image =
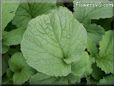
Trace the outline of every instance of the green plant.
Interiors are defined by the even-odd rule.
[[[113,15],[113,7],[81,7],[77,6],[77,0],[70,1],[70,5],[64,2],[60,4],[54,0],[48,0],[48,2],[45,0],[39,0],[39,2],[31,2],[27,0],[26,2],[11,3],[3,2],[3,13],[5,17],[2,18],[3,22],[2,29],[3,34],[1,39],[2,43],[2,51],[1,49],[2,57],[3,70],[2,75],[2,84],[61,84],[65,85],[70,84],[84,84],[82,83],[91,84],[113,84],[114,79],[113,60],[114,59],[113,52],[113,31],[109,25],[111,23]]]

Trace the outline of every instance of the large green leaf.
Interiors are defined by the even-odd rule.
[[[114,67],[113,62],[114,57],[113,52],[113,40],[114,42],[113,37],[113,31],[109,30],[110,31],[107,31],[100,42],[100,49],[99,47],[100,50],[99,55],[96,60],[97,64],[98,68],[99,67],[104,71],[106,72],[104,73],[111,73],[109,72],[114,73],[113,68],[114,68],[113,65]]]
[[[94,2],[94,0],[93,1],[89,0],[84,1],[84,0],[83,1],[75,0],[74,1],[74,15],[76,18],[77,19],[81,22],[84,23],[90,23],[91,21],[91,19],[96,19],[105,18],[109,18],[113,16],[113,7],[111,6],[103,6],[107,3],[104,2],[108,1],[106,2],[109,3],[108,0],[106,0],[103,2],[103,0],[102,1],[98,1]],[[90,4],[94,4],[91,6],[85,6],[83,5],[82,7],[82,4],[87,4],[85,5]],[[95,5],[99,5],[100,2],[100,6],[92,6]],[[112,4],[111,1],[110,3]]]
[[[23,34],[25,31],[25,29],[21,28],[17,28],[19,29],[16,29],[6,33],[3,37],[3,44],[8,46],[12,45],[16,45],[20,44],[23,36]]]
[[[13,77],[13,83],[16,84],[22,84],[26,81],[34,74],[34,70],[30,67],[28,66],[22,54],[23,53],[18,52],[14,54],[9,61],[9,66],[10,70],[14,72]]]
[[[8,2],[7,0],[3,0],[2,3],[2,29],[4,30],[7,24],[12,20],[15,15],[15,13],[17,9],[19,4],[19,0],[16,0],[16,2]]]
[[[13,22],[13,24],[17,26],[18,27],[24,27],[25,28],[30,20],[33,18],[35,18],[35,17],[40,15],[49,13],[52,9],[56,7],[56,0],[48,0],[48,2],[45,0],[37,0],[39,1],[35,0],[24,0],[24,2],[23,0],[19,6],[19,8],[18,8],[15,16]]]
[[[51,14],[45,15],[40,16],[30,21],[30,22],[26,31],[25,31],[21,45],[21,49],[26,60],[29,65],[37,70],[37,71],[42,72],[48,75],[57,76],[65,76],[71,73],[71,63],[79,60],[80,56],[83,52],[85,50],[87,39],[87,33],[84,27],[74,18],[72,14],[67,8],[61,7],[52,12]]]

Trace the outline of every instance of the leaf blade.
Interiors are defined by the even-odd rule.
[[[71,66],[70,64],[66,64],[63,59],[67,59],[72,58],[69,60],[71,64],[72,63],[74,59],[77,60],[80,54],[76,56],[74,56],[80,52],[83,52],[86,46],[87,36],[87,34],[85,28],[76,20],[74,18],[71,12],[67,9],[63,7],[61,7],[57,9],[50,14],[48,15],[43,15],[38,17],[34,19],[30,22],[28,27],[24,35],[21,45],[21,49],[26,60],[29,65],[39,71],[48,75],[55,76],[64,76],[68,75],[71,71]],[[77,43],[75,45],[75,43],[77,39],[79,39]],[[64,18],[67,21],[63,21]],[[28,38],[29,35],[32,38]],[[32,59],[33,55],[35,57]],[[68,24],[69,22],[70,24],[70,25]],[[69,36],[69,37],[66,36],[70,35]],[[28,45],[25,44],[28,43]],[[35,28],[33,29],[30,28]],[[80,40],[79,38],[80,36]],[[80,48],[79,46],[80,44]],[[69,57],[68,55],[69,53]],[[76,27],[78,28],[75,28]],[[31,46],[28,46],[29,45]],[[71,49],[68,49],[69,48]],[[52,65],[53,64],[55,65]]]

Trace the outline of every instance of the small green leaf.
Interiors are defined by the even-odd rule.
[[[100,50],[99,54],[101,57],[104,56],[109,55],[113,55],[113,50],[112,52],[113,48],[113,30],[108,30],[110,31],[107,31],[100,42],[100,46],[99,50]]]
[[[96,80],[101,80],[99,79],[103,78],[104,74],[105,75],[104,71],[103,71],[99,68],[95,65],[97,64],[93,64],[92,67],[93,70],[91,76],[92,74],[92,77]]]
[[[87,32],[88,36],[88,39],[92,39],[93,41],[93,43],[94,41],[97,45],[102,38],[102,34],[103,36],[105,32],[104,28],[103,28],[99,25],[93,24],[89,24],[91,25],[87,25],[86,28],[86,29],[88,33]]]
[[[12,45],[16,45],[20,44],[23,36],[23,34],[25,31],[25,29],[21,28],[17,28],[19,29],[16,29],[6,33],[3,38],[3,44],[8,46]]]
[[[27,66],[26,62],[22,54],[23,53],[18,52],[13,55],[12,56],[10,60],[9,61],[9,66],[12,71],[14,72],[18,71],[17,72],[19,71],[26,66]]]
[[[98,53],[98,50],[97,45],[98,45],[100,40],[102,39],[102,35],[104,35],[105,31],[104,30],[101,26],[94,24],[90,24],[86,26],[85,25],[87,32],[88,36],[87,40],[88,38],[88,41],[87,48],[91,55],[92,54],[94,55]]]
[[[10,69],[11,68],[8,68],[6,73],[7,77],[11,79],[12,81],[13,73]]]
[[[32,70],[25,67],[26,68],[24,68],[19,72],[15,72],[13,76],[13,83],[16,84],[22,84],[29,80],[32,75],[33,75],[33,71]]]
[[[113,19],[114,18],[104,18],[106,19],[93,20],[92,19],[92,23],[97,23],[95,24],[100,25],[107,31],[108,30],[112,30],[113,29],[111,24]]]
[[[114,75],[109,75],[111,76],[107,76],[100,80],[99,83],[101,85],[105,85],[103,84],[108,85],[114,85]]]
[[[71,73],[72,74],[70,74],[64,78],[67,78],[68,80],[68,84],[74,84],[78,83],[79,85],[80,81],[81,81],[79,76],[76,76]]]
[[[2,54],[4,54],[8,52],[9,48],[9,46],[3,45],[2,44],[2,48],[1,51],[2,49]]]
[[[2,3],[2,11],[3,9],[2,14],[2,29],[4,30],[7,24],[12,20],[15,15],[15,13],[17,9],[19,4],[19,0],[16,0],[18,1],[11,3],[13,2],[7,2],[7,0],[3,0]]]
[[[95,57],[95,56],[98,52],[97,44],[93,41],[94,39],[89,38],[89,35],[88,38],[87,49],[91,57]]]
[[[13,72],[8,68],[6,72],[7,73],[3,75],[2,80],[2,84],[4,85],[13,83],[12,82]]]
[[[22,1],[19,6],[19,7],[16,12],[16,14],[13,20],[13,24],[17,26],[18,27],[22,27],[26,28],[28,24],[28,23],[31,19],[36,17],[40,15],[49,13],[50,11],[56,7],[56,0],[48,0],[48,2],[45,0],[37,0],[39,1],[33,0],[28,1],[30,0],[24,0],[24,2]]]
[[[94,77],[88,76],[87,79],[87,84],[90,85],[95,85],[100,82],[98,81],[93,78]]]
[[[0,41],[0,45],[1,49],[0,47],[0,53],[3,54],[7,53],[9,49],[9,46],[5,45],[3,40],[4,36],[9,32],[3,31],[1,40]]]
[[[22,54],[23,53],[18,52],[14,54],[9,61],[9,66],[10,70],[14,72],[13,77],[13,83],[16,84],[22,84],[26,81],[33,75],[35,71],[30,67],[27,65],[25,60]]]
[[[113,65],[113,61],[114,57],[113,52],[113,32],[114,31],[110,30],[108,31],[107,31],[100,42],[100,46],[99,51],[100,49],[99,54],[99,55],[96,60],[97,66],[99,67],[104,71],[106,72],[104,73],[114,73],[113,68],[114,68]]]
[[[18,46],[12,46],[14,47],[11,46],[8,51],[7,53],[12,56],[14,53],[15,55],[15,53],[20,51],[20,45],[16,45]]]
[[[81,57],[80,61],[72,63],[72,72],[74,75],[79,77],[82,78],[82,76],[86,76],[92,72],[91,63],[89,55],[85,52],[84,52]]]

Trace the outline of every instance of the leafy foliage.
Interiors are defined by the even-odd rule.
[[[19,29],[16,29],[6,33],[4,36],[3,40],[3,44],[7,46],[16,45],[20,44],[23,36],[23,34],[25,30],[26,29],[21,28],[17,28]]]
[[[113,43],[114,39],[113,41],[113,35],[112,31],[107,31],[100,42],[99,46],[100,45],[99,51],[100,49],[99,54],[99,55],[96,60],[97,65],[104,71],[106,72],[104,73],[114,73],[113,68],[113,60],[114,58],[113,53],[112,49],[113,51]]]
[[[80,59],[81,54],[83,53],[86,46],[86,36],[87,38],[86,32],[84,28],[79,22],[74,19],[72,13],[67,10],[66,8],[61,7],[54,11],[48,15],[43,15],[34,19],[30,22],[26,31],[23,37],[23,39],[21,45],[21,49],[25,58],[27,61],[27,63],[38,71],[45,73],[48,75],[57,76],[65,76],[71,73],[71,63],[76,60],[79,59]],[[28,39],[28,37],[29,36],[32,38]],[[80,45],[82,47],[77,47]],[[29,52],[33,52],[32,54]],[[28,45],[25,44],[28,43]],[[63,16],[62,18],[60,17]],[[30,28],[35,28],[33,29]],[[67,21],[64,21],[65,20]],[[38,48],[35,48],[36,47]],[[52,65],[53,64],[55,65]]]
[[[2,5],[2,11],[3,9],[2,14],[2,18],[3,16],[2,21],[2,27],[3,31],[4,29],[7,25],[13,18],[15,15],[15,13],[18,7],[19,3],[19,1],[17,1],[14,3],[8,3],[7,0],[3,0]]]
[[[27,65],[25,60],[22,54],[23,53],[18,52],[14,54],[9,61],[9,67],[12,72],[14,72],[13,77],[13,83],[16,84],[24,83],[26,81],[30,78],[33,73],[34,75],[34,70],[31,69],[33,68],[31,68]]]
[[[108,76],[107,76],[100,80],[100,84],[103,85],[104,84],[108,85],[112,85],[114,80],[114,76],[112,75]]]
[[[101,6],[93,7],[95,6],[88,7],[90,6],[82,7],[84,6],[80,7],[82,6],[77,6],[77,1],[79,0],[74,0],[74,15],[80,22],[85,23],[90,23],[91,21],[91,19],[96,19],[105,18],[109,18],[113,16],[113,10],[112,12],[113,8],[109,6]],[[88,0],[84,3],[90,3],[91,1],[92,0]],[[102,5],[103,5],[103,2],[99,3]],[[95,3],[94,0],[93,3]]]
[[[24,27],[25,28],[30,20],[33,18],[34,18],[40,15],[49,13],[49,11],[52,11],[50,10],[56,7],[56,1],[54,0],[48,0],[48,3],[46,3],[46,0],[39,0],[39,3],[36,2],[35,4],[35,0],[30,0],[32,1],[26,0],[24,2],[22,1],[19,6],[16,12],[16,14],[13,20],[13,24],[17,26],[18,27]]]
[[[114,80],[114,72],[113,67],[114,69],[113,60],[114,59],[113,52],[113,31],[111,26],[113,14],[113,7],[109,6],[103,6],[104,2],[107,3],[111,3],[111,1],[105,0],[101,1],[100,6],[85,6],[85,7],[77,5],[78,0],[62,0],[62,2],[57,0],[17,0],[13,3],[6,0],[2,1],[2,30],[0,30],[2,37],[0,37],[0,44],[2,47],[2,49],[0,45],[0,52],[2,55],[2,73],[0,71],[0,76],[2,75],[2,84],[16,84],[21,85],[25,84],[30,85],[48,85],[46,84],[53,85],[60,85],[81,84],[85,84],[90,85],[88,84],[101,85],[105,84],[108,85],[112,85]],[[85,4],[90,3],[94,4],[95,0],[80,0],[80,4]]]

